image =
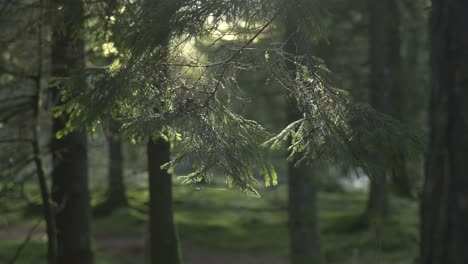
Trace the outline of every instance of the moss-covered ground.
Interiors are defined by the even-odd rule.
[[[265,189],[261,190],[262,198],[252,197],[242,192],[215,186],[196,186],[176,185],[174,189],[175,218],[180,239],[200,247],[216,250],[255,253],[284,257],[288,255],[287,208],[285,188]],[[327,263],[358,263],[362,264],[389,263],[413,263],[417,255],[418,240],[417,202],[391,198],[391,215],[387,220],[377,223],[367,223],[360,218],[361,213],[365,207],[366,196],[365,192],[339,192],[319,194],[320,220],[324,253]],[[143,189],[132,189],[127,193],[131,207],[118,210],[108,216],[96,218],[94,224],[94,232],[120,232],[144,234],[145,228],[148,193]],[[45,263],[45,239],[34,237],[26,246],[16,264],[37,263]],[[23,226],[25,230],[35,222],[34,218],[38,217],[33,205],[28,214],[6,214],[2,222],[3,228],[7,228],[5,223]],[[10,238],[0,238],[0,263],[8,263],[23,239],[22,237]],[[96,250],[97,264],[115,263],[117,264],[134,263],[130,260],[113,257],[113,253]],[[101,199],[99,195],[94,195],[92,204],[98,204]]]

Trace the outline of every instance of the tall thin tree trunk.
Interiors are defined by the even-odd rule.
[[[288,206],[290,249],[291,261],[292,264],[318,264],[323,262],[321,251],[320,235],[318,214],[317,197],[317,186],[313,169],[303,164],[295,168],[291,161],[288,165],[289,184],[288,193]]]
[[[182,263],[179,249],[178,240],[173,214],[172,197],[172,175],[160,167],[170,161],[170,144],[161,138],[156,140],[150,141],[147,145],[148,167],[149,176],[150,208],[149,226],[150,240],[149,247],[151,264],[178,264]]]
[[[109,150],[109,159],[108,182],[106,207],[112,210],[113,209],[126,206],[127,204],[126,193],[124,179],[123,157],[122,142],[119,137],[118,133],[116,129],[112,129],[107,137]]]
[[[296,159],[288,162],[288,206],[289,228],[290,250],[291,264],[318,264],[323,263],[323,258],[321,250],[321,241],[320,236],[318,204],[317,198],[318,192],[315,172],[315,168],[303,164],[295,166]],[[298,119],[297,112],[294,105],[290,105],[289,112],[289,121],[292,122]]]
[[[377,110],[384,113],[388,112],[388,97],[389,87],[388,83],[389,75],[389,64],[387,58],[388,46],[388,36],[387,29],[389,0],[369,0],[370,22],[370,51],[371,73],[370,100],[373,107]],[[379,218],[383,218],[387,215],[388,209],[387,170],[384,166],[383,156],[379,156],[375,158],[375,167],[369,172],[370,180],[370,186],[369,195],[365,217],[372,222]]]
[[[431,32],[432,86],[430,109],[430,139],[426,162],[426,177],[422,196],[421,233],[421,264],[463,264],[468,263],[468,139],[468,13],[468,0],[432,0],[431,25]]]
[[[48,264],[57,264],[57,230],[55,220],[54,209],[51,203],[51,199],[49,191],[47,184],[46,175],[43,164],[39,142],[39,125],[36,124],[36,127],[34,133],[32,145],[33,145],[34,160],[36,169],[43,207],[43,212],[46,225],[46,231],[48,242],[47,248]],[[39,116],[38,112],[35,113],[36,117]],[[37,117],[35,123],[39,122]],[[36,107],[37,110],[40,107]]]
[[[85,132],[79,131],[71,133],[59,139],[55,136],[57,132],[65,128],[67,117],[63,115],[53,119],[53,133],[51,145],[53,156],[52,187],[52,197],[58,208],[56,214],[58,253],[58,264],[93,264],[93,254],[91,248],[91,210],[88,183],[87,137]],[[78,73],[85,67],[84,54],[84,43],[80,36],[83,25],[83,3],[79,0],[57,0],[52,2],[56,13],[52,31],[52,44],[51,73],[53,77],[69,77]],[[60,103],[60,91],[55,88],[52,92],[54,102]],[[75,84],[85,87],[84,79]]]
[[[46,225],[46,230],[48,241],[47,251],[48,259],[48,264],[57,264],[57,233],[54,212],[48,187],[47,185],[46,174],[41,156],[40,139],[40,119],[42,103],[42,95],[43,91],[41,82],[43,77],[43,23],[39,21],[38,28],[38,68],[35,83],[36,88],[34,102],[34,126],[32,143],[34,158],[43,207],[43,212]],[[41,0],[39,5],[41,9],[44,8],[43,1]],[[42,11],[40,11],[41,17],[43,16]]]
[[[297,159],[288,162],[288,205],[290,252],[291,264],[319,264],[323,263],[323,257],[321,251],[321,243],[318,214],[317,197],[317,184],[315,181],[314,169],[304,164],[295,167]],[[304,60],[310,59],[311,40],[307,38],[296,14],[296,3],[287,2],[289,8],[286,19],[286,51],[293,55],[304,56]],[[301,117],[291,99],[285,110],[287,112],[288,122],[293,122]],[[298,69],[293,63],[289,63],[288,67],[292,75],[295,75]]]
[[[149,237],[150,264],[178,264],[182,263],[176,229],[174,221],[172,202],[172,176],[165,170],[160,167],[170,161],[170,143],[160,138],[156,140],[150,140],[147,145],[149,184],[150,199]],[[169,72],[166,64],[169,54],[168,46],[170,41],[170,35],[171,31],[170,24],[171,20],[178,10],[181,0],[144,0],[144,9],[153,12],[159,10],[157,17],[150,13],[143,16],[147,23],[158,23],[157,28],[157,32],[153,34],[153,46],[160,48],[160,70],[161,78],[158,84],[162,87],[167,86],[166,80],[166,76]]]
[[[398,1],[389,1],[387,29],[388,39],[388,51],[387,53],[390,73],[389,76],[390,89],[389,94],[389,114],[394,118],[404,123],[408,121],[407,115],[408,113],[406,89],[415,89],[414,87],[410,87],[402,81],[402,73],[401,44],[400,21],[400,17],[401,13],[399,9]],[[407,158],[404,153],[397,153],[394,157],[392,171],[391,170],[393,192],[400,196],[407,198],[412,198],[412,192],[411,183],[407,169]]]
[[[369,195],[365,215],[365,219],[367,223],[374,224],[379,223],[379,221],[385,219],[388,213],[388,199],[387,176],[385,170],[381,168],[377,168],[372,171],[372,175],[370,176]]]

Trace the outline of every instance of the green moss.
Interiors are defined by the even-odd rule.
[[[251,197],[238,190],[226,190],[221,187],[175,185],[174,190],[174,198],[175,218],[180,238],[201,247],[233,251],[252,252],[282,256],[288,256],[288,247],[286,187],[282,186],[275,189],[261,189],[262,198]],[[387,263],[411,264],[417,255],[418,245],[418,223],[417,202],[393,198],[391,202],[391,217],[378,226],[360,226],[360,216],[365,207],[367,194],[362,192],[342,192],[338,193],[323,193],[319,195],[320,218],[324,255],[328,263],[352,263],[353,260],[360,264]],[[148,191],[140,189],[128,191],[130,207],[118,210],[109,216],[95,219],[94,231],[119,231],[144,233],[146,228]],[[26,250],[24,263],[31,259],[45,258],[43,253],[45,250],[43,242],[34,241]],[[18,242],[3,242],[0,246],[0,256],[11,254]],[[101,263],[106,263],[106,252],[97,252]],[[125,259],[119,258],[122,263],[129,263]]]
[[[134,209],[128,208],[122,208],[113,212],[110,216],[95,218],[94,223],[94,230],[99,231],[142,231],[145,224],[147,220],[147,215],[143,212]]]
[[[176,219],[182,239],[192,241],[199,245],[214,248],[242,251],[258,251],[268,254],[287,256],[288,252],[287,217],[287,210],[271,202],[280,199],[280,204],[285,204],[286,190],[281,188],[276,192],[264,191],[261,199],[249,197],[242,193],[235,191],[221,191],[214,189],[198,189],[187,187],[180,187],[175,189],[176,208]],[[356,224],[365,207],[366,193],[359,192],[345,193],[324,193],[319,196],[320,217],[324,254],[329,263],[340,263],[347,262],[355,258],[361,263],[411,263],[417,254],[418,237],[417,214],[417,207],[414,202],[399,200],[392,201],[393,215],[378,228],[372,226],[368,228],[356,228]]]
[[[43,240],[31,240],[26,245],[23,250],[19,256],[16,260],[15,264],[47,264],[46,246],[46,242]],[[0,242],[0,263],[9,263],[13,258],[18,247],[23,244],[23,241],[17,240],[4,240]],[[125,261],[120,258],[113,256],[105,252],[97,252],[95,258],[96,256],[96,264],[120,264],[131,263]]]
[[[23,250],[21,255],[20,255],[15,263],[18,264],[35,263],[39,264],[46,263],[46,243],[43,241],[30,241]],[[4,240],[0,242],[0,263],[9,263],[14,256],[17,249],[22,243],[22,241],[16,240]]]

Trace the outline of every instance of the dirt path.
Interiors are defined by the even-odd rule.
[[[199,247],[184,241],[181,246],[184,259],[184,264],[288,264],[288,261],[282,258],[269,256],[253,253],[246,253],[223,251]],[[129,261],[129,263],[143,263],[144,257],[144,238],[143,234],[131,232],[98,232],[94,236],[97,249],[101,249],[115,256]],[[0,227],[0,240],[9,239],[23,239],[29,231],[26,227],[12,227],[4,228]],[[33,239],[42,239],[46,236],[43,231],[37,231],[33,233]]]

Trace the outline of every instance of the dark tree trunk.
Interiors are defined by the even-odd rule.
[[[387,31],[389,0],[369,0],[370,22],[370,54],[371,72],[370,101],[372,106],[378,111],[385,113],[388,111],[389,75],[389,63],[387,59],[388,45],[388,35]],[[368,200],[367,207],[365,214],[366,219],[372,222],[378,218],[384,218],[387,214],[388,210],[387,169],[383,166],[384,161],[382,155],[375,157],[375,164],[372,170],[368,172],[370,177],[370,192]]]
[[[321,244],[318,213],[317,198],[317,184],[314,173],[314,169],[309,166],[303,164],[296,167],[294,166],[295,160],[288,162],[288,206],[289,228],[290,250],[291,264],[318,264],[323,263],[321,251]],[[295,121],[297,116],[293,114],[290,117],[290,121]]]
[[[370,177],[369,194],[366,211],[364,217],[365,222],[370,224],[374,224],[383,219],[387,216],[388,212],[388,199],[387,176],[385,170],[380,168],[378,168],[372,171],[372,175]]]
[[[52,196],[54,201],[58,207],[56,215],[56,221],[58,232],[57,238],[58,242],[58,263],[83,264],[89,264],[93,263],[93,254],[91,248],[91,209],[88,189],[87,154],[87,141],[86,134],[82,132],[75,132],[66,136],[59,140],[54,139],[52,143],[53,153],[53,161],[54,167],[52,175]],[[64,128],[65,123],[61,117],[60,119],[54,120],[54,132],[58,131]]]
[[[106,196],[106,200],[102,208],[105,213],[110,212],[115,209],[127,206],[128,202],[126,196],[126,192],[124,176],[124,167],[123,146],[119,132],[119,126],[115,120],[110,120],[109,123],[107,139],[108,143],[108,153],[109,157],[108,172],[108,183]],[[107,16],[112,16],[118,7],[118,0],[109,0],[105,1],[106,5],[106,10]]]
[[[421,230],[421,264],[464,264],[468,262],[468,133],[468,0],[432,0],[431,27],[432,90],[430,108],[430,139],[426,162],[426,178],[424,186],[422,199]]]
[[[397,195],[403,198],[414,198],[413,193],[411,181],[408,173],[407,166],[407,161],[405,153],[400,153],[394,156],[394,164],[392,170],[392,191]]]
[[[317,184],[315,181],[314,169],[304,164],[295,166],[297,160],[293,160],[288,163],[288,205],[290,253],[291,264],[319,264],[323,263],[323,257],[321,251],[321,243],[318,214],[317,197]],[[301,56],[305,60],[310,59],[311,54],[310,49],[312,48],[311,40],[307,38],[297,15],[298,3],[287,2],[289,8],[286,19],[286,34],[285,39],[287,40],[285,48],[287,52],[293,55]],[[286,110],[289,123],[298,120],[301,116],[292,100],[290,100]],[[293,63],[288,64],[293,80],[298,69]]]
[[[150,254],[150,264],[178,264],[182,263],[180,254],[176,229],[173,216],[172,197],[172,175],[160,167],[170,161],[170,144],[161,138],[154,141],[150,141],[147,145],[148,167],[149,176],[150,206],[149,228],[150,238],[149,248]]]
[[[414,89],[414,87],[409,87],[403,82],[402,77],[401,41],[400,24],[400,13],[398,1],[389,1],[388,18],[387,26],[388,42],[388,60],[390,72],[389,77],[390,88],[389,95],[389,114],[394,118],[404,123],[407,122],[407,95],[405,92],[406,89]],[[404,153],[397,153],[393,159],[393,165],[391,173],[392,179],[392,185],[394,193],[402,197],[408,198],[412,198],[412,190],[407,168],[407,159]],[[414,68],[410,70],[414,72]]]
[[[88,189],[87,137],[85,132],[73,132],[59,139],[54,135],[66,126],[66,116],[61,116],[53,119],[53,135],[51,145],[53,156],[52,187],[52,198],[58,207],[56,214],[58,254],[58,264],[93,264],[93,254],[91,248],[91,216],[90,199]],[[62,7],[57,13],[53,24],[51,69],[53,77],[69,77],[77,73],[84,68],[84,42],[78,37],[83,26],[83,5],[81,1],[63,0],[65,1],[54,1],[53,5]],[[60,92],[55,88],[52,93],[54,102],[60,103]],[[84,82],[80,81],[76,84],[84,86]]]
[[[112,134],[107,137],[108,141],[109,153],[109,160],[108,183],[107,196],[106,205],[109,209],[113,209],[126,206],[127,205],[127,201],[125,193],[126,192],[125,188],[123,168],[123,159],[122,142],[117,135]]]
[[[288,191],[289,195],[288,211],[289,215],[289,230],[290,246],[291,264],[319,264],[323,262],[322,258],[320,240],[320,236],[317,201],[317,184],[312,170],[306,166],[302,165],[296,168],[290,162],[288,166],[289,183],[289,187]]]
[[[182,263],[173,213],[172,198],[172,175],[160,167],[170,161],[170,143],[160,138],[156,140],[150,140],[147,146],[147,150],[150,198],[149,205],[150,210],[149,225],[149,252],[150,264],[178,264]],[[159,11],[158,16],[149,13],[143,16],[147,23],[158,23],[156,31],[152,31],[152,46],[160,48],[160,72],[161,76],[169,74],[165,62],[167,62],[169,52],[168,47],[171,33],[170,22],[177,11],[181,0],[144,0],[144,10]],[[163,86],[167,85],[164,80],[166,78],[161,78],[159,85]]]

